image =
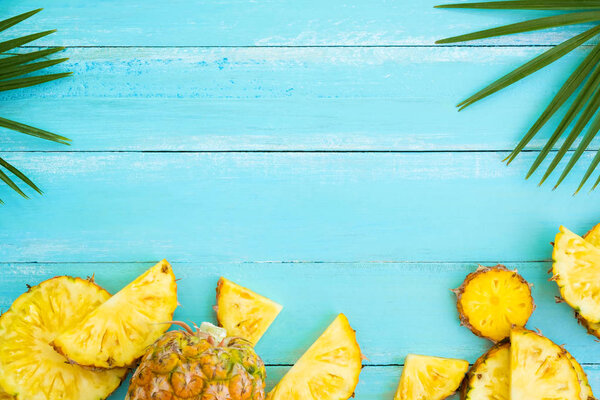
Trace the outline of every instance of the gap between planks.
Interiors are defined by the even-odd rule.
[[[261,149],[244,150],[240,149],[218,150],[213,150],[0,150],[3,153],[150,153],[167,154],[171,153],[192,154],[229,153],[304,153],[327,154],[351,153],[402,154],[433,154],[440,153],[444,154],[449,153],[511,153],[513,150],[505,149],[496,150],[492,149],[467,149],[463,150],[459,149],[414,150],[351,150],[353,149],[345,150],[309,149],[310,150],[294,149],[281,150]],[[526,149],[519,152],[522,153],[538,153],[542,150],[534,149]],[[595,153],[599,150],[587,148],[584,152],[591,152]],[[575,149],[569,149],[566,153],[572,153],[576,151]],[[556,153],[558,150],[553,149],[548,153]]]

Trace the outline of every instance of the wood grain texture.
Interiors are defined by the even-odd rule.
[[[8,204],[4,206],[0,234],[0,261],[138,261],[165,257],[179,261],[384,261],[521,261],[542,260],[550,258],[550,243],[561,223],[582,234],[598,221],[597,207],[591,196],[584,193],[573,198],[574,180],[581,176],[592,155],[586,155],[571,180],[553,194],[548,187],[541,188],[522,179],[535,154],[527,153],[509,168],[501,162],[505,153],[11,153],[6,160],[19,166],[47,192],[26,202],[4,187],[0,188],[2,197]]]
[[[417,151],[458,150],[511,150],[555,94],[563,78],[584,55],[586,51],[577,51],[548,70],[541,72],[495,96],[459,113],[453,105],[517,65],[542,51],[538,48],[270,48],[183,49],[163,48],[89,49],[67,50],[72,60],[54,70],[74,70],[74,77],[30,89],[0,94],[3,116],[61,133],[73,140],[72,150],[404,150]],[[22,135],[8,134],[0,146],[1,150],[66,150],[63,146]],[[555,118],[531,145],[531,149],[541,148],[559,119]]]
[[[148,0],[143,3],[106,0],[92,6],[78,0],[65,0],[47,5],[47,9],[28,24],[12,29],[16,33],[28,32],[32,29],[44,29],[61,28],[58,33],[39,42],[46,44],[76,45],[147,46],[210,46],[301,45],[431,45],[437,39],[493,26],[552,14],[541,12],[498,12],[443,10],[433,9],[434,5],[445,2],[440,0],[398,1],[378,0],[362,1],[332,0],[328,1],[308,0],[297,2],[290,0],[274,0],[255,2],[240,0],[219,1],[185,0],[164,1]],[[538,33],[478,42],[478,44],[554,44],[585,28],[576,26],[553,30],[550,34]],[[9,15],[40,7],[39,0],[9,1],[4,8]]]

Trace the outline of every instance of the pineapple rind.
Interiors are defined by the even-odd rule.
[[[355,333],[344,314],[339,314],[338,316],[286,374],[267,396],[267,400],[307,400],[311,399],[320,400],[344,400],[352,397],[357,386],[362,365],[362,358],[359,346],[356,340]]]
[[[7,393],[14,394],[17,400],[96,400],[106,398],[119,386],[127,371],[126,369],[115,369],[103,371],[91,371],[69,363],[65,358],[53,350],[49,342],[61,332],[75,325],[89,313],[110,298],[110,294],[89,280],[62,276],[50,279],[32,288],[16,300],[8,311],[0,317],[0,371],[0,385]]]
[[[581,388],[576,369],[569,359],[565,350],[540,334],[523,328],[516,328],[511,331],[510,363],[511,367],[510,378],[510,400],[570,399],[580,399]]]
[[[560,232],[556,235],[553,254],[553,278],[559,287],[562,298],[584,318],[591,323],[600,323],[600,282],[597,278],[600,273],[600,249],[581,237],[575,234],[561,225]]]
[[[219,325],[225,328],[229,336],[241,337],[249,341],[254,345],[258,342],[279,314],[283,307],[271,300],[233,282],[221,276],[217,286],[217,297],[216,314]]]
[[[441,400],[446,398],[453,394],[459,387],[464,378],[469,366],[468,362],[464,360],[409,354],[406,358],[397,391],[393,400]]]
[[[594,400],[593,392],[588,380],[586,373],[578,362],[569,352],[565,350],[566,355],[576,372],[578,379],[580,387],[580,400]]]
[[[64,332],[52,342],[55,349],[73,362],[85,367],[98,368],[130,367],[144,353],[146,348],[157,340],[170,326],[164,322],[171,321],[177,304],[177,290],[175,277],[169,262],[163,260],[148,270],[88,315],[83,321]]]
[[[491,348],[476,361],[471,368],[463,385],[463,389],[461,395],[461,400],[510,400],[510,344],[507,339],[498,343]]]
[[[512,326],[525,326],[535,307],[529,284],[515,271],[511,271],[501,264],[493,267],[480,267],[474,272],[468,275],[461,286],[454,291],[457,296],[457,308],[461,324],[465,326],[478,336],[497,342],[509,336]]]

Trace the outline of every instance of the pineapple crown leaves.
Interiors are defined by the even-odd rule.
[[[55,30],[49,30],[0,42],[0,91],[14,90],[41,84],[69,76],[72,72],[64,72],[44,74],[33,74],[66,61],[68,58],[47,59],[47,57],[64,50],[64,47],[55,47],[23,53],[16,53],[12,52],[20,47],[55,32]],[[14,181],[19,181],[42,195],[42,192],[28,177],[7,161],[0,157],[0,180],[24,198],[28,198],[27,194]],[[63,144],[69,145],[71,139],[18,122],[0,117],[0,127],[39,138]],[[0,21],[0,32],[5,30],[25,20],[43,10],[37,9]],[[0,198],[0,204],[4,203]]]
[[[540,152],[527,173],[526,179],[533,175],[560,139],[566,136],[540,181],[540,186],[548,179],[582,133],[586,131],[557,180],[554,189],[558,187],[571,172],[600,130],[600,50],[600,42],[591,49],[586,57],[570,75],[539,117],[504,161],[510,164],[525,148],[555,114],[569,101],[570,105],[562,115],[562,119]],[[513,84],[547,66],[600,34],[600,0],[509,0],[439,5],[435,8],[506,10],[528,10],[559,11],[557,15],[533,19],[489,29],[439,40],[435,44],[448,44],[534,31],[563,26],[592,23],[592,27],[553,47],[490,84],[456,106],[461,110]],[[599,149],[580,182],[575,194],[581,190],[596,170],[600,162],[600,151]],[[595,189],[600,183],[600,175],[595,182],[591,190]]]

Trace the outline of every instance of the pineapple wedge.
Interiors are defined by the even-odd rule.
[[[469,367],[469,363],[464,360],[409,354],[406,358],[397,391],[393,400],[441,400],[446,398],[453,394],[459,387]]]
[[[493,267],[485,267],[481,266],[474,272],[469,274],[461,286],[454,291],[457,296],[457,307],[461,323],[477,335],[497,342],[509,336],[512,326],[524,326],[535,308],[529,284],[516,271],[511,271],[501,264]]]
[[[580,399],[581,388],[576,369],[570,361],[565,350],[540,334],[523,328],[516,328],[511,331],[510,366],[510,400],[517,400],[576,399]]]
[[[478,359],[471,368],[464,383],[461,395],[461,400],[510,400],[510,343],[507,341],[502,341],[494,346]]]
[[[461,400],[510,400],[510,343],[506,340],[497,344],[477,360],[470,370],[461,392]],[[579,381],[580,389],[580,400],[593,400],[593,393],[588,381],[586,374],[580,365],[569,353],[565,351],[567,357],[575,370]]]
[[[229,336],[241,337],[255,345],[265,333],[282,309],[282,306],[248,289],[221,277],[218,282],[216,299],[217,303],[215,307],[218,322],[222,327],[226,329]]]
[[[600,322],[600,279],[600,249],[581,237],[561,226],[560,231],[556,236],[553,254],[553,279],[558,284],[562,298],[582,317],[591,324]]]
[[[594,323],[589,322],[584,318],[576,311],[575,316],[579,323],[586,328],[587,332],[592,335],[600,339],[600,322]],[[595,246],[595,247],[600,248],[600,224],[599,223],[583,236],[583,239]]]
[[[268,400],[341,400],[351,398],[357,385],[362,365],[362,358],[359,346],[356,340],[354,332],[344,314],[340,314],[325,331],[302,356],[267,396]]]
[[[95,400],[107,398],[119,385],[127,372],[126,368],[98,371],[93,371],[69,363],[67,359],[53,350],[49,343],[63,331],[76,325],[87,315],[110,298],[110,294],[89,280],[63,276],[50,279],[32,288],[16,300],[8,311],[0,317],[0,386],[6,391],[3,398],[10,399],[12,394],[18,400]]]
[[[170,264],[164,259],[144,273],[91,313],[82,321],[64,332],[53,341],[54,348],[73,362],[83,366],[99,368],[109,368],[130,366],[144,354],[146,348],[157,340],[170,326],[164,322],[171,321],[177,304],[176,281]]]
[[[583,236],[584,239],[596,247],[600,248],[600,224],[598,224],[595,226]]]

